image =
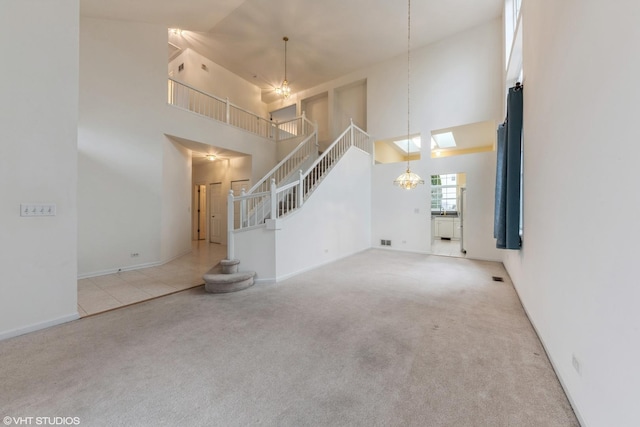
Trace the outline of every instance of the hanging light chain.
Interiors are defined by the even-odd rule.
[[[410,53],[411,47],[411,1],[408,0],[408,16],[407,20],[408,24],[407,43],[407,168],[406,172],[400,175],[393,183],[407,190],[416,188],[418,184],[424,184],[424,180],[410,170],[410,147],[411,141],[410,136],[411,100],[410,96],[411,66],[411,57]]]
[[[411,75],[410,71],[411,65],[410,57],[411,39],[411,0],[408,0],[408,23],[407,52],[407,168],[409,171],[410,161],[410,117],[411,113],[410,106],[410,79]]]

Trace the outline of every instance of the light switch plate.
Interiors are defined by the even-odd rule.
[[[20,204],[20,216],[26,217],[43,216],[56,216],[56,204]]]

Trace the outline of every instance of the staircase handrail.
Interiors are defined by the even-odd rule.
[[[314,142],[313,146],[317,148],[318,144],[317,139],[317,132],[313,123],[309,122],[315,131],[298,144],[294,150],[293,150],[275,166],[257,183],[247,191],[247,195],[255,192],[258,188],[265,187],[261,190],[267,191],[270,180],[275,176],[279,169],[283,167],[288,161],[305,148],[309,148],[307,145],[311,146],[310,141]],[[292,171],[287,174],[294,172],[296,168],[292,168]],[[305,120],[309,120],[305,118]]]
[[[343,151],[338,153],[332,160],[337,160],[346,152],[349,147],[354,146],[372,155],[372,148],[369,134],[354,124],[351,118],[349,127],[327,148],[305,172],[301,173],[299,184],[302,192],[301,197],[302,204],[313,191],[319,180],[328,170],[333,165],[326,159],[330,156],[333,156],[337,146],[346,139],[346,135],[349,134],[348,143]],[[305,182],[314,171],[319,170],[319,166],[324,162],[325,168],[322,173],[315,177],[316,179],[312,185],[305,185]],[[358,131],[367,139],[367,147],[362,147],[356,145],[356,140],[354,131]]]

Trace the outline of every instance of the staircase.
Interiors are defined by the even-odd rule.
[[[330,159],[326,162],[322,162],[315,165],[309,174],[309,179],[305,180],[303,189],[305,194],[309,194],[312,189],[315,188],[317,181],[323,177],[333,163],[333,159]],[[297,186],[293,186],[291,192],[286,193],[286,195],[278,200],[278,213],[277,217],[280,218],[284,216],[289,212],[295,210],[298,206],[298,197],[299,187]]]
[[[269,229],[278,229],[278,220],[283,220],[293,213],[303,208],[304,204],[310,197],[333,168],[350,148],[355,147],[371,155],[373,150],[372,143],[368,134],[352,123],[333,143],[329,148],[313,161],[305,172],[301,169],[296,171],[290,164],[279,165],[275,168],[248,192],[236,198],[231,192],[228,198],[229,237],[228,242],[228,258],[233,259],[235,252],[235,240],[237,233],[261,227]],[[303,149],[304,144],[302,144],[289,155],[298,159],[297,165],[304,163],[314,154],[309,147]],[[238,226],[234,227],[233,219],[236,208],[240,209],[240,221]]]
[[[171,106],[231,125],[244,130],[278,142],[290,140],[289,144],[295,144],[295,138],[304,138],[301,142],[259,182],[247,192],[243,191],[242,196],[237,198],[240,206],[240,222],[242,228],[263,224],[267,219],[285,215],[294,206],[298,206],[295,192],[280,200],[280,213],[274,213],[273,203],[277,200],[268,189],[272,186],[286,184],[296,179],[296,172],[305,168],[318,157],[317,127],[306,118],[304,113],[299,117],[281,122],[273,122],[241,108],[229,102],[173,79],[169,77],[167,103]],[[252,271],[237,272],[237,266],[241,262],[233,257],[233,250],[230,249],[228,259],[223,260],[204,275],[205,291],[213,293],[233,292],[244,289],[253,285],[256,273]],[[232,231],[234,226],[234,200],[231,192],[229,204],[229,230]],[[287,145],[278,144],[281,149],[287,149]]]

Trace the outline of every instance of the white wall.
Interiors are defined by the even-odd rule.
[[[255,182],[275,165],[275,143],[236,128],[166,105],[167,53],[167,31],[164,26],[140,23],[97,19],[81,17],[80,69],[79,182],[79,276],[88,276],[164,263],[191,250],[191,152],[166,137],[172,135],[224,149],[250,154],[253,159],[250,178]],[[228,83],[229,88],[238,90],[237,95],[250,98],[251,90]],[[217,69],[211,64],[209,71]]]
[[[0,149],[0,262],[2,269],[0,284],[0,339],[16,335],[77,318],[76,292],[77,286],[77,234],[76,229],[77,207],[76,191],[77,177],[78,67],[78,48],[79,4],[77,0],[8,0],[2,2],[0,17],[0,54],[4,60],[0,82],[0,126],[2,138]],[[57,206],[57,215],[52,217],[20,217],[20,203],[51,203]]]
[[[324,93],[315,96],[309,99],[306,99],[301,102],[301,109],[309,120],[317,125],[318,137],[318,142],[324,146],[328,146],[332,141],[330,137],[329,126],[329,120],[328,113],[329,109],[328,104],[328,94]]]
[[[420,161],[411,161],[411,168],[425,180],[426,184],[410,191],[400,190],[391,183],[406,169],[404,164],[379,164],[374,167],[373,184],[373,216],[372,245],[378,247],[381,239],[392,240],[392,249],[429,253],[431,240],[430,215],[430,191],[429,178],[431,174],[467,172],[468,192],[465,238],[468,258],[496,260],[501,258],[493,238],[493,203],[495,183],[495,153],[484,153],[434,159],[430,157],[429,146],[430,130],[488,120],[498,121],[501,114],[502,92],[501,50],[502,40],[500,21],[496,20],[412,52],[411,111],[411,134],[421,132],[423,145]],[[406,57],[399,57],[370,69],[367,80],[369,131],[376,140],[407,135],[407,93],[396,89],[406,84]],[[395,81],[396,85],[389,85],[389,81]]]
[[[637,266],[637,243],[640,238],[640,202],[637,186],[637,164],[640,153],[637,124],[639,88],[635,82],[640,74],[640,54],[632,46],[640,37],[637,19],[640,14],[640,3],[628,1],[613,4],[597,1],[544,1],[523,2],[524,30],[524,233],[522,251],[506,252],[504,261],[522,301],[544,344],[558,374],[584,426],[637,426],[639,421],[637,406],[640,387],[640,312],[638,305],[640,294]],[[580,374],[571,366],[574,355],[580,364]]]
[[[366,131],[367,131],[367,82],[364,80],[342,87],[336,89],[335,94],[335,101],[334,118],[333,122],[335,127],[334,132],[336,136],[342,133],[350,124],[352,120],[355,125]]]
[[[411,133],[421,133],[424,142],[429,140],[431,130],[490,120],[497,122],[503,121],[502,104],[502,50],[503,40],[501,20],[497,19],[430,45],[412,50],[411,89]],[[366,97],[367,131],[375,140],[388,139],[407,134],[407,90],[397,90],[407,84],[406,53],[395,58],[355,72],[294,95],[291,100],[311,99],[321,94],[328,93],[328,127],[336,132],[341,119],[340,88],[348,88],[366,80]],[[380,239],[393,240],[392,249],[430,253],[430,189],[428,183],[410,192],[400,190],[392,184],[393,180],[405,170],[402,164],[377,165],[373,168],[372,217],[372,246],[379,246]],[[495,178],[495,160],[488,154],[477,154],[453,157],[448,159],[430,159],[429,144],[425,142],[421,160],[411,163],[412,169],[428,181],[429,176],[437,171],[452,172],[467,172],[474,194],[468,193],[468,236],[465,240],[468,258],[500,260],[493,236],[493,206]]]
[[[78,136],[79,170],[78,198],[79,272],[81,276],[112,272],[117,269],[154,264],[162,260],[161,246],[162,232],[164,146],[166,138],[160,131],[166,100],[167,30],[161,25],[95,19],[82,17],[80,28],[80,110]],[[132,258],[130,253],[138,253],[139,257]]]
[[[240,260],[239,271],[245,271],[249,270],[256,272],[255,280],[261,282],[272,282],[276,280],[276,259],[275,232],[264,227],[259,227],[254,229],[238,232],[234,232],[235,252],[234,257]]]
[[[165,109],[164,120],[161,126],[163,133],[202,143],[214,147],[211,151],[216,153],[218,149],[231,150],[237,153],[251,155],[251,178],[254,183],[266,175],[277,163],[277,150],[275,141],[266,139],[252,133],[238,129],[232,126],[173,107],[166,105]]]
[[[267,105],[261,101],[261,89],[196,52],[190,49],[185,49],[179,56],[169,63],[169,72],[173,71],[173,78],[222,99],[229,98],[230,102],[262,117],[268,118]],[[181,72],[177,70],[180,64],[184,64],[184,68]],[[206,70],[201,67],[205,64]]]
[[[420,133],[427,142],[432,130],[489,120],[497,122],[503,121],[502,104],[502,61],[503,32],[500,18],[424,47],[412,49],[411,77],[411,133]],[[340,119],[339,89],[366,81],[366,95],[367,131],[376,140],[389,139],[407,134],[407,90],[397,90],[407,85],[406,53],[390,60],[354,72],[305,91],[294,94],[291,99],[309,99],[324,93],[328,93],[329,129],[336,129]],[[399,164],[376,165],[373,169],[372,215],[372,246],[379,246],[380,239],[393,240],[392,249],[430,253],[430,189],[428,183],[412,191],[402,191],[392,184],[393,180],[403,172],[405,167]],[[441,159],[430,159],[429,144],[425,142],[420,161],[411,162],[412,170],[428,181],[429,176],[437,171],[454,172],[467,172],[475,193],[468,202],[469,238],[464,241],[469,248],[466,256],[472,258],[498,260],[501,256],[495,249],[492,219],[489,227],[488,218],[492,218],[495,177],[495,160],[487,155],[477,154]]]
[[[326,263],[357,253],[370,247],[371,235],[371,177],[372,160],[370,155],[352,146],[331,170],[300,210],[281,220],[281,229],[276,230],[276,279],[281,280]]]
[[[162,219],[161,228],[162,232],[161,249],[161,260],[166,261],[176,258],[191,251],[191,190],[192,166],[191,151],[165,137],[163,148],[163,164]]]

